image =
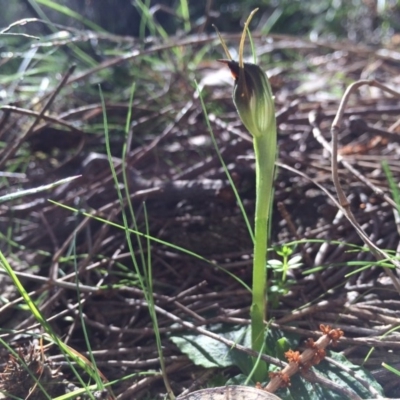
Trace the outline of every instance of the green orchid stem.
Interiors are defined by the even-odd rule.
[[[266,268],[267,250],[268,246],[269,218],[273,197],[273,191],[274,169],[276,154],[276,125],[274,121],[270,126],[271,131],[260,137],[254,137],[254,144],[256,168],[256,199],[255,222],[255,234],[253,268],[252,298],[251,315],[252,341],[252,349],[259,352],[263,347],[265,339],[265,327],[264,322],[267,318],[267,300],[266,293],[267,289]],[[255,372],[255,380],[262,381],[266,379],[266,365],[261,362]]]
[[[271,210],[273,195],[274,170],[276,155],[277,140],[275,110],[273,97],[268,79],[265,73],[259,66],[249,63],[244,63],[242,68],[237,62],[230,60],[219,60],[228,65],[235,80],[233,99],[239,115],[244,125],[252,135],[255,153],[256,173],[256,200],[254,246],[253,275],[251,317],[252,339],[252,349],[258,352],[262,351],[265,338],[264,320],[266,320],[266,294],[267,290],[266,271],[266,263],[268,243],[269,217]],[[266,379],[267,366],[263,363],[258,363],[255,373],[255,381],[262,381]]]

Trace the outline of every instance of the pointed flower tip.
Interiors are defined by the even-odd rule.
[[[235,86],[233,95],[233,99],[240,117],[245,126],[253,136],[258,137],[264,135],[269,131],[272,124],[275,124],[275,114],[273,97],[268,79],[264,71],[257,65],[245,62],[242,69],[237,62],[230,62],[228,65],[235,80]]]
[[[238,62],[230,60],[223,59],[219,59],[218,61],[228,66],[235,81],[236,84],[240,73],[240,67],[238,63]]]

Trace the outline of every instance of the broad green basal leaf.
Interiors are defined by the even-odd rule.
[[[220,367],[225,367],[237,365],[240,357],[239,352],[221,342],[201,334],[186,333],[186,334],[175,335],[170,337],[174,344],[178,346],[180,350],[190,358],[194,364],[207,368]],[[218,334],[226,339],[242,345],[250,346],[250,336],[248,327],[230,327],[219,326],[218,329],[213,329],[213,332]]]

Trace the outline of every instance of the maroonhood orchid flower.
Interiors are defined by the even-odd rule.
[[[253,137],[256,171],[256,199],[254,245],[251,319],[252,341],[252,349],[261,353],[265,347],[265,327],[267,295],[266,266],[269,224],[273,197],[273,187],[277,142],[276,123],[274,101],[270,85],[266,74],[257,64],[243,63],[243,52],[246,33],[253,14],[258,10],[254,10],[250,15],[245,24],[239,47],[239,62],[233,61],[225,44],[220,36],[221,42],[228,57],[224,60],[219,60],[228,66],[235,80],[233,95],[233,100],[241,120]],[[266,378],[266,366],[260,362],[255,369],[255,379],[260,381]]]

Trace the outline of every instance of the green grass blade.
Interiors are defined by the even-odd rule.
[[[185,32],[190,32],[191,28],[190,18],[190,14],[189,10],[188,1],[186,0],[180,0],[180,6],[179,8],[180,14],[184,21],[184,28]]]
[[[41,313],[24,288],[19,279],[9,264],[3,253],[0,250],[0,264],[5,270],[10,277],[13,283],[27,305],[31,313],[43,328],[48,335],[48,338],[57,345],[60,350],[67,356],[74,361],[87,373],[95,379],[97,372],[83,360],[81,356],[67,345],[63,343],[53,331],[51,327]],[[70,366],[76,376],[80,382],[82,386],[85,386],[84,382],[71,363]],[[94,399],[91,393],[87,392],[89,396]]]
[[[85,18],[80,14],[74,11],[68,7],[57,3],[57,2],[50,0],[29,0],[32,6],[38,5],[34,3],[42,4],[42,5],[52,9],[56,11],[80,22],[85,25],[89,28],[95,31],[100,32],[107,32],[103,28],[91,21]]]
[[[220,152],[210,121],[208,117],[208,112],[206,107],[202,96],[201,89],[197,82],[195,81],[196,88],[201,104],[204,115],[206,120],[206,124],[211,137],[212,142],[220,162],[227,177],[230,185],[234,193],[237,202],[240,209],[246,225],[248,231],[253,243],[254,243],[254,235],[252,227],[250,222],[248,218],[239,194],[233,180],[225,163]]]
[[[0,197],[0,203],[24,197],[30,195],[39,193],[43,191],[50,190],[60,185],[68,183],[80,177],[80,175],[78,176],[74,176],[63,179],[60,180],[53,183],[37,187],[38,188],[33,188],[19,191],[5,195]]]
[[[233,273],[214,262],[208,259],[182,247],[173,244],[157,238],[152,236],[149,236],[144,233],[137,230],[131,228],[127,229],[123,226],[117,223],[110,221],[106,220],[91,213],[87,212],[81,210],[49,199],[49,202],[74,213],[79,213],[84,216],[109,225],[119,229],[126,230],[131,234],[134,234],[145,238],[149,238],[153,242],[161,244],[184,254],[189,255],[214,267],[225,273],[242,285],[246,290],[251,291],[250,287]]]

